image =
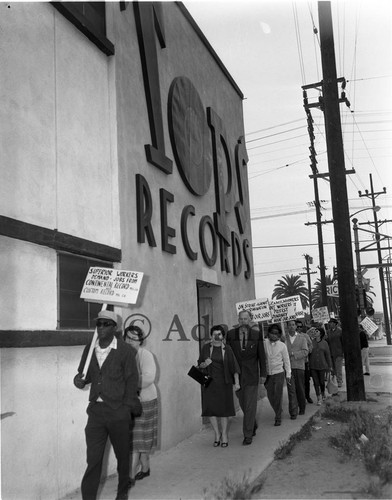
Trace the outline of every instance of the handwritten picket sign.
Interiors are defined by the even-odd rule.
[[[294,320],[298,318],[302,318],[306,315],[302,307],[302,303],[299,294],[294,296],[288,297],[271,301],[269,303],[271,309],[272,317],[272,322],[280,322]]]
[[[135,304],[139,293],[143,276],[142,272],[136,271],[122,270],[92,266],[88,271],[81,293],[80,297],[88,302],[101,303],[123,306],[130,304]]]
[[[269,303],[269,301],[266,297],[261,299],[252,299],[247,301],[236,303],[236,309],[238,314],[242,311],[246,310],[251,312],[252,316],[252,321],[256,322],[267,321],[271,319],[271,313]]]
[[[312,309],[312,317],[315,322],[323,324],[328,323],[330,316],[327,306],[323,306],[321,307]]]
[[[378,330],[378,325],[373,322],[369,317],[365,317],[360,323],[364,329],[366,333],[370,336]]]

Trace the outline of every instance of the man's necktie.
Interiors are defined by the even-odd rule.
[[[245,350],[246,346],[246,336],[245,332],[242,332],[242,350]]]

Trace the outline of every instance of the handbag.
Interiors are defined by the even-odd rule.
[[[211,382],[213,380],[211,376],[205,373],[201,370],[198,368],[194,366],[192,366],[188,372],[188,375],[204,387],[207,388]]]
[[[327,386],[327,390],[329,394],[334,395],[338,394],[338,388],[336,384],[332,381],[330,373],[329,372]]]

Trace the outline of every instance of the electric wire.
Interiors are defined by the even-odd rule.
[[[306,78],[305,77],[305,70],[303,56],[301,40],[299,26],[298,14],[297,7],[295,2],[294,1],[292,5],[293,9],[293,13],[295,30],[297,44],[297,48],[299,59],[300,68],[302,81],[302,85],[305,85]]]

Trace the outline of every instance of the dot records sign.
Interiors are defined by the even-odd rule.
[[[90,267],[85,280],[80,297],[89,302],[102,303],[123,306],[136,303],[143,276],[143,272],[96,267]]]

